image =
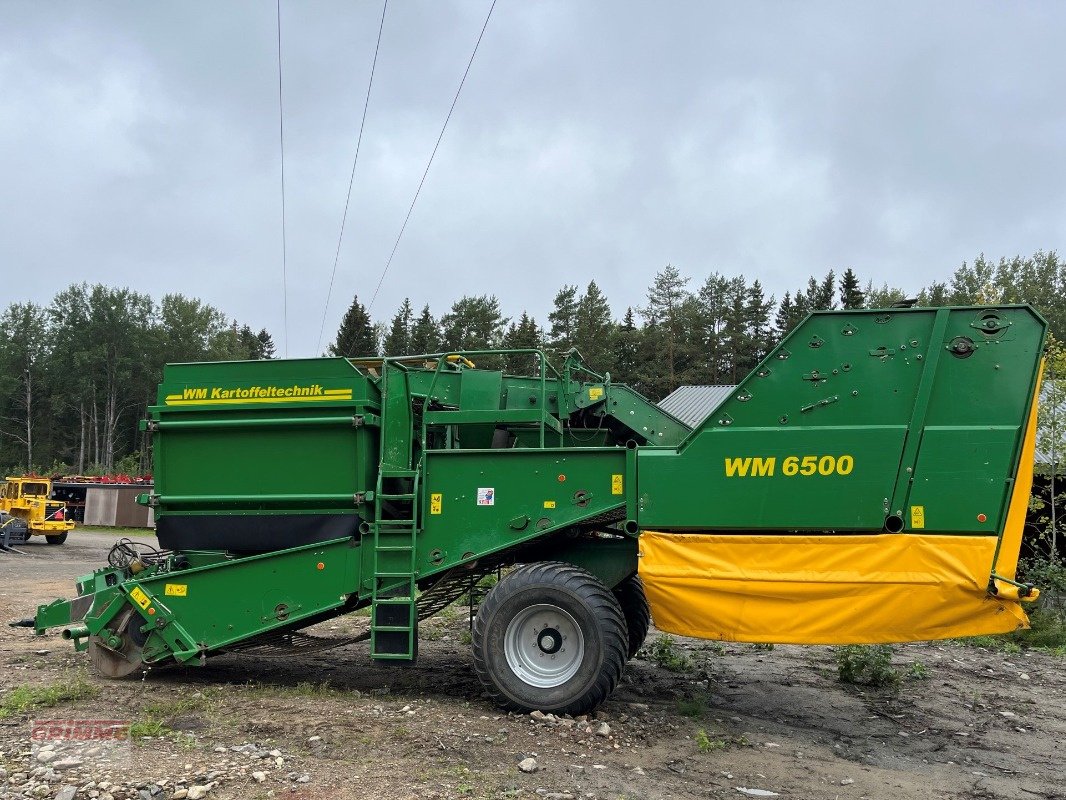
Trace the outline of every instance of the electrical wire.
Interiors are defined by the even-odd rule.
[[[285,356],[288,357],[288,325],[287,302],[287,248],[286,225],[285,172],[284,135],[283,88],[282,73],[282,40],[280,0],[277,0],[277,37],[278,71],[279,125],[279,129],[281,164],[281,205],[282,239],[283,293],[283,314],[284,348]]]
[[[385,0],[382,11],[364,106],[361,119],[351,173],[331,275],[321,323],[316,351],[321,352],[323,333],[329,305],[334,284],[350,201],[364,130],[380,47],[384,22],[389,0]]]
[[[497,0],[493,0],[482,27],[444,122],[405,218],[390,254],[379,279],[367,309],[368,314],[373,307],[387,273],[390,267],[412,214],[416,203],[452,115],[492,15]]]

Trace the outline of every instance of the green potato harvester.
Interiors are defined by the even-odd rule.
[[[911,641],[1012,631],[1029,624],[1021,604],[1039,592],[1017,580],[1016,569],[1032,474],[1036,405],[1046,324],[1028,305],[815,312],[784,338],[705,420],[691,428],[571,352],[557,371],[541,350],[442,353],[367,359],[326,358],[168,365],[144,427],[153,437],[155,485],[140,501],[154,509],[159,550],[117,543],[105,566],[77,580],[77,596],[39,607],[33,624],[38,634],[59,627],[105,676],[122,677],[164,664],[200,665],[217,653],[324,647],[367,638],[372,659],[408,662],[417,659],[418,622],[460,598],[478,578],[504,570],[480,605],[472,629],[473,665],[491,697],[505,708],[582,714],[610,695],[653,620],[661,631],[730,641],[839,644]],[[365,607],[371,608],[366,634],[336,642],[301,630]],[[495,367],[507,359],[531,373],[517,376]]]

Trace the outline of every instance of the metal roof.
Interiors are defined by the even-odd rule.
[[[728,398],[735,386],[731,385],[690,385],[680,387],[658,403],[659,407],[687,425],[694,428],[700,423]]]
[[[1040,406],[1040,413],[1046,418],[1050,415],[1054,416],[1060,442],[1063,438],[1063,429],[1066,425],[1066,401],[1062,401],[1054,411],[1047,406],[1052,403],[1053,393],[1062,396],[1060,379],[1056,379],[1057,386],[1050,385],[1052,381],[1045,381],[1041,391]],[[1036,465],[1050,466],[1053,462],[1062,465],[1066,460],[1066,453],[1060,448],[1057,453],[1053,453],[1053,444],[1051,438],[1051,430],[1046,430],[1043,436],[1038,435],[1035,459]],[[1050,420],[1044,423],[1050,427]]]

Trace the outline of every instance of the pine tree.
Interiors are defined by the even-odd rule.
[[[429,305],[426,304],[412,326],[409,345],[412,354],[431,354],[439,351],[441,347],[441,336],[439,326],[431,313]]]
[[[378,355],[377,335],[366,309],[355,296],[348,310],[343,318],[335,340],[329,347],[329,355],[346,357],[373,356]]]
[[[638,380],[638,358],[640,354],[640,344],[641,330],[637,327],[632,307],[628,307],[621,323],[616,328],[612,337],[613,353],[611,371],[613,381],[629,384],[636,384]]]
[[[450,311],[441,318],[444,347],[456,351],[478,351],[499,348],[508,320],[502,316],[498,299],[494,296],[463,296],[454,303]],[[494,369],[502,368],[501,360],[491,356],[481,356],[475,359],[479,367]]]
[[[255,335],[258,342],[258,346],[256,358],[267,360],[275,358],[276,352],[276,347],[271,335],[267,329],[263,328]]]
[[[512,322],[508,327],[503,339],[503,347],[509,349],[540,349],[542,345],[542,334],[534,318],[523,311],[517,324]],[[509,373],[519,375],[540,375],[540,367],[536,354],[508,354],[505,359],[505,368]]]
[[[405,298],[396,314],[393,318],[388,332],[383,341],[383,355],[390,356],[399,356],[411,353],[411,340],[413,312],[409,299]]]
[[[565,353],[574,343],[576,328],[578,308],[577,285],[565,285],[555,296],[553,309],[548,316],[548,320],[550,327],[548,338],[549,346],[559,354]]]
[[[786,292],[779,306],[775,316],[774,325],[775,338],[779,342],[797,323],[797,307],[792,301],[790,293]]]
[[[698,368],[693,381],[699,384],[718,384],[722,375],[730,370],[727,362],[726,347],[723,335],[729,287],[729,280],[716,272],[707,277],[698,294],[700,310],[698,319],[693,327],[699,341],[700,351],[697,355]]]
[[[590,368],[602,373],[608,368],[612,348],[611,337],[614,329],[610,306],[594,280],[589,283],[585,293],[578,302],[573,342]]]
[[[748,312],[748,290],[744,276],[738,276],[729,281],[726,297],[726,307],[722,334],[726,353],[724,377],[732,384],[736,384],[742,372],[742,365],[746,363],[752,347],[750,339]]]
[[[774,305],[774,297],[766,299],[760,282],[757,278],[748,289],[746,313],[748,325],[748,347],[744,354],[744,360],[740,363],[744,373],[753,369],[774,344],[773,332],[770,323],[770,312]]]
[[[860,287],[859,281],[853,270],[849,266],[841,276],[840,285],[841,308],[846,309],[860,309],[864,307],[865,303],[865,296]]]
[[[832,310],[836,308],[834,299],[836,294],[835,277],[834,271],[830,270],[818,288],[815,299],[814,309],[821,310]]]
[[[685,288],[689,279],[682,276],[677,268],[668,264],[655,278],[648,291],[648,305],[640,311],[648,322],[645,343],[659,348],[663,369],[655,364],[647,364],[644,373],[644,378],[655,395],[661,397],[677,387],[680,361],[687,344],[687,332],[684,328],[682,310],[686,300],[691,296]]]

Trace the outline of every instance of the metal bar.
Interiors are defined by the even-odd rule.
[[[372,492],[360,492],[353,494],[315,494],[293,495],[268,495],[264,494],[250,495],[155,495],[150,498],[152,505],[167,506],[193,506],[197,503],[238,502],[273,503],[336,502],[347,502],[354,506],[360,506],[371,498]]]
[[[223,418],[196,420],[162,420],[149,426],[156,430],[173,430],[237,428],[320,426],[356,427],[366,424],[373,424],[373,418],[367,420],[367,415],[356,415],[354,416],[293,417],[276,417],[249,419],[231,419]]]
[[[936,313],[926,353],[924,366],[919,384],[911,417],[908,426],[896,482],[889,510],[889,514],[896,514],[905,519],[904,512],[912,484],[927,411],[937,375],[938,364],[944,345],[943,341],[950,315],[950,309],[940,308]]]

